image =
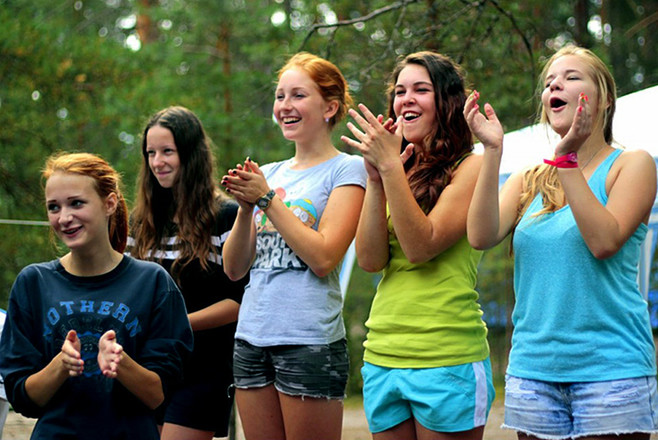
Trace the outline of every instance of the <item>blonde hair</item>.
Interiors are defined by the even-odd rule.
[[[594,124],[593,131],[603,131],[605,141],[609,144],[613,142],[612,127],[613,119],[616,107],[616,88],[615,81],[605,63],[596,55],[588,49],[572,45],[568,45],[557,51],[546,63],[540,75],[540,80],[538,84],[538,94],[543,90],[548,72],[552,64],[561,57],[570,55],[578,57],[588,68],[587,74],[594,82],[598,96],[597,106],[599,110]],[[556,167],[543,164],[532,168],[524,173],[524,190],[521,196],[517,218],[517,224],[538,193],[542,193],[543,207],[533,216],[540,216],[544,214],[557,211],[564,205],[564,197],[563,190],[558,178]],[[548,119],[547,109],[540,103],[539,110],[540,122],[547,123]]]

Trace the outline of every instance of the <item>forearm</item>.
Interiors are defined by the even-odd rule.
[[[368,272],[377,272],[383,269],[389,260],[389,254],[388,233],[386,209],[386,199],[383,187],[381,181],[373,181],[369,180],[367,184],[364,202],[357,229],[355,244],[357,257],[359,266],[364,270]]]
[[[154,409],[158,407],[164,400],[164,392],[160,376],[156,373],[145,368],[140,365],[127,354],[124,352],[121,361],[118,365],[116,379],[129,391],[133,394],[149,408]]]
[[[468,211],[467,222],[467,233],[469,242],[474,248],[482,250],[491,248],[496,245],[507,235],[507,231],[501,231],[500,224],[499,187],[499,171],[501,160],[501,153],[485,149],[483,156],[483,161]]]
[[[45,406],[57,392],[69,377],[68,371],[63,367],[61,359],[62,354],[58,353],[47,366],[38,372],[28,377],[25,383],[25,390],[29,398],[37,405],[41,407]]]
[[[239,207],[233,227],[223,247],[223,267],[225,272],[230,279],[235,281],[241,279],[248,273],[255,256],[256,248],[256,232],[251,210],[246,210],[241,207]]]
[[[225,299],[195,312],[188,314],[189,321],[193,331],[200,331],[219,327],[237,321],[239,309],[239,304],[231,299]]]
[[[316,219],[317,226],[312,227],[302,222],[284,203],[278,196],[274,198],[271,205],[267,211],[267,216],[290,249],[319,277],[325,277],[333,271],[341,261],[354,238],[364,198],[364,189],[358,185],[344,185],[334,188],[330,193],[320,218]]]
[[[438,225],[434,225],[418,204],[409,186],[406,176],[402,167],[397,167],[386,171],[380,171],[394,229],[402,250],[409,261],[413,263],[420,263],[429,260],[454,244],[461,237],[465,234],[465,221],[460,231],[455,234],[447,234],[448,229],[443,229]],[[451,223],[451,228],[456,225]]]
[[[572,169],[558,169],[558,175],[564,190],[566,199],[573,214],[580,232],[587,246],[596,258],[607,258],[613,255],[621,248],[628,237],[624,237],[621,231],[620,226],[613,215],[599,201],[592,192],[579,168]]]

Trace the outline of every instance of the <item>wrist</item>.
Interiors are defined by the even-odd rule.
[[[572,151],[567,153],[563,155],[557,156],[552,160],[544,159],[544,163],[553,166],[557,168],[578,168],[578,160],[577,153]]]

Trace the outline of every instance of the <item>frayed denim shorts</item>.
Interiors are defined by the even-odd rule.
[[[658,398],[656,378],[652,376],[608,381],[566,383],[544,382],[507,375],[505,390],[505,420],[503,426],[542,439],[560,439],[592,436],[658,432]]]
[[[438,432],[453,432],[466,431],[485,424],[495,395],[492,379],[490,359],[488,358],[483,361],[459,365],[433,368],[390,368],[378,366],[365,362],[361,370],[364,381],[363,393],[365,414],[371,432],[376,433],[388,430],[412,417],[427,429]]]
[[[236,339],[233,360],[234,383],[236,388],[241,389],[260,388],[273,384],[278,391],[287,395],[318,398],[343,399],[348,378],[349,362],[347,347],[345,339],[323,345],[296,345],[261,347],[255,346],[243,340]]]

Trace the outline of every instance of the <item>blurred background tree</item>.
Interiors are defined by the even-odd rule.
[[[658,60],[655,55],[658,15],[656,0],[405,0],[391,1],[240,0],[218,1],[204,0],[0,0],[0,306],[4,307],[15,275],[27,264],[56,257],[57,251],[50,243],[46,226],[19,223],[24,220],[46,220],[39,171],[47,155],[59,150],[99,152],[123,173],[128,201],[132,200],[140,156],[142,129],[149,115],[170,104],[184,105],[198,113],[215,145],[218,175],[248,155],[262,163],[291,156],[294,147],[283,139],[270,116],[277,71],[288,56],[302,49],[335,61],[347,78],[356,101],[365,103],[378,112],[385,112],[385,84],[397,56],[420,50],[435,50],[450,56],[463,66],[470,86],[478,88],[484,99],[493,103],[507,131],[533,123],[537,103],[533,97],[541,64],[556,49],[570,42],[591,48],[611,66],[621,95],[658,84]],[[486,318],[492,330],[492,358],[502,361],[496,368],[498,377],[503,371],[512,302],[511,263],[505,244],[486,253],[481,264],[479,286]],[[345,316],[353,359],[350,392],[360,391],[361,342],[365,336],[364,324],[378,277],[355,269],[346,300]],[[346,132],[343,123],[336,129],[336,145],[342,148],[337,137]]]

